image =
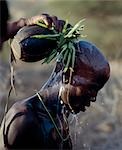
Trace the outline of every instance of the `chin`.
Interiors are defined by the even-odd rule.
[[[70,109],[70,107],[68,106],[68,104],[66,105],[67,110],[69,110],[69,112],[77,114],[81,112],[85,112],[86,111],[86,107],[85,106],[73,107],[73,106],[71,106],[72,107],[72,110]],[[73,110],[73,111],[72,111]]]

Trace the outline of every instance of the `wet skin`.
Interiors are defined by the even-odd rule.
[[[67,102],[67,93],[69,89],[69,102],[71,106],[75,113],[77,113],[81,111],[85,111],[86,107],[89,107],[91,102],[95,101],[98,91],[102,88],[109,78],[110,74],[110,68],[108,62],[98,49],[93,45],[88,42],[81,41],[77,44],[76,53],[76,58],[74,70],[72,77],[72,80],[70,86],[67,82],[62,84],[62,75],[63,65],[61,62],[57,64],[55,69],[45,86],[40,90],[40,93],[46,106],[50,112],[54,115],[54,120],[57,113],[64,123],[65,121],[62,114],[62,106],[58,99],[60,88],[63,87],[60,97],[64,104],[68,108],[69,114],[71,111]],[[37,148],[41,149],[48,148],[53,148],[60,149],[60,145],[61,141],[59,140],[58,136],[55,136],[56,131],[53,124],[50,122],[50,118],[48,118],[47,114],[40,106],[40,102],[37,96],[33,96],[19,103],[18,102],[12,106],[7,114],[6,126],[6,130],[8,130],[8,135],[6,132],[6,136],[8,136],[8,143],[11,143],[10,147],[18,149],[23,148]],[[43,129],[46,129],[47,121],[52,127],[48,133],[48,139],[45,143],[40,136],[45,138]],[[64,145],[64,149],[72,149],[70,137]],[[27,113],[20,117],[18,115],[17,118],[12,121],[14,114],[23,113]],[[9,145],[5,147],[2,140],[2,145],[3,150],[10,149]],[[66,129],[63,125],[63,130],[66,135],[68,134],[68,128]],[[67,80],[69,77],[69,72],[64,75]],[[57,103],[60,109],[60,111],[56,111]],[[50,135],[52,139],[54,138],[52,143],[50,139]],[[0,139],[4,140],[3,138],[0,134]],[[56,123],[59,125],[59,119]],[[9,123],[10,127],[8,128]],[[59,128],[62,126],[58,126]],[[44,128],[39,128],[42,127]],[[36,128],[36,133],[35,131]]]
[[[91,45],[87,42],[83,41],[80,41],[76,46],[76,58],[74,70],[72,77],[72,80],[70,85],[69,87],[68,82],[63,85],[65,90],[64,89],[64,94],[62,94],[62,99],[65,101],[68,89],[69,88],[70,89],[69,96],[69,102],[71,106],[75,113],[77,113],[81,111],[85,111],[86,110],[86,106],[89,107],[91,102],[97,101],[96,100],[97,94],[100,89],[102,88],[109,78],[110,74],[110,68],[108,63],[106,59],[102,54],[95,46],[96,45]],[[69,77],[69,73],[68,71],[65,75],[65,79],[67,82]]]

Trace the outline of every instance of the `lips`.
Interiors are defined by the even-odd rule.
[[[80,112],[80,111],[85,112],[86,110],[85,106],[81,106],[83,107],[74,107],[73,109],[75,113],[76,114]]]
[[[71,99],[69,101],[71,106],[75,113],[79,113],[80,111],[85,112],[88,106],[89,108],[92,101],[93,102],[97,99],[93,97],[79,96],[81,97],[73,96],[69,98]]]

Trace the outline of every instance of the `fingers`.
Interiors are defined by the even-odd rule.
[[[52,18],[52,22],[54,26],[55,30],[58,30],[56,31],[61,32],[65,23],[65,21],[61,20],[60,20],[55,16],[50,17]]]
[[[47,14],[42,14],[42,19],[44,22],[49,28],[53,26],[57,32],[58,31],[61,32],[65,23],[65,21],[61,20],[60,20],[55,16],[50,16]]]
[[[44,14],[40,15],[40,20],[42,20],[48,27],[49,28],[53,27],[52,26],[52,18],[47,14]]]
[[[61,32],[65,23],[65,21],[61,20],[60,20],[55,16],[51,16],[47,14],[41,14],[43,15],[39,15],[32,17],[28,19],[27,19],[26,23],[27,25],[31,25],[35,24],[39,21],[45,22],[43,23],[46,24],[48,28],[51,28],[53,26],[54,27],[56,31]]]
[[[61,32],[62,31],[65,24],[65,21],[61,20],[59,20],[58,27],[58,31]]]
[[[47,15],[38,15],[33,17],[32,17],[28,19],[27,19],[26,23],[27,25],[31,25],[35,24],[39,21],[41,21],[45,23],[48,27],[51,27],[52,23],[52,22],[51,18]]]
[[[54,27],[58,32],[59,25],[58,18],[55,16],[53,16],[51,17],[52,21],[52,26],[54,26]]]

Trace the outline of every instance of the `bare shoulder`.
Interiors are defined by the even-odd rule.
[[[29,112],[30,113],[31,113],[33,105],[32,103],[34,98],[36,97],[33,96],[31,97],[30,97],[26,99],[15,102],[8,111],[6,117],[7,122],[9,123],[11,121],[13,117],[16,118],[17,117],[18,118],[20,116],[27,116]]]
[[[31,122],[33,118],[33,106],[32,102],[33,98],[29,98],[24,100],[18,101],[12,105],[12,106],[9,110],[6,116],[7,124],[8,125],[9,123],[15,121],[13,122],[19,121],[20,124],[24,122],[23,121],[25,122],[25,119],[27,123]],[[30,116],[32,117],[29,117]]]
[[[22,139],[28,135],[28,134],[31,130],[31,129],[36,127],[36,123],[33,111],[32,108],[33,110],[31,103],[31,99],[26,99],[28,100],[24,100],[16,102],[9,110],[6,116],[5,129],[5,135],[7,139],[8,144],[13,146],[17,143],[22,144],[24,144],[19,141],[23,141],[19,139],[21,138]],[[3,133],[4,125],[4,121],[2,122],[1,133]],[[2,141],[3,139],[4,140],[2,136],[1,135]],[[1,142],[3,143],[5,141]]]

